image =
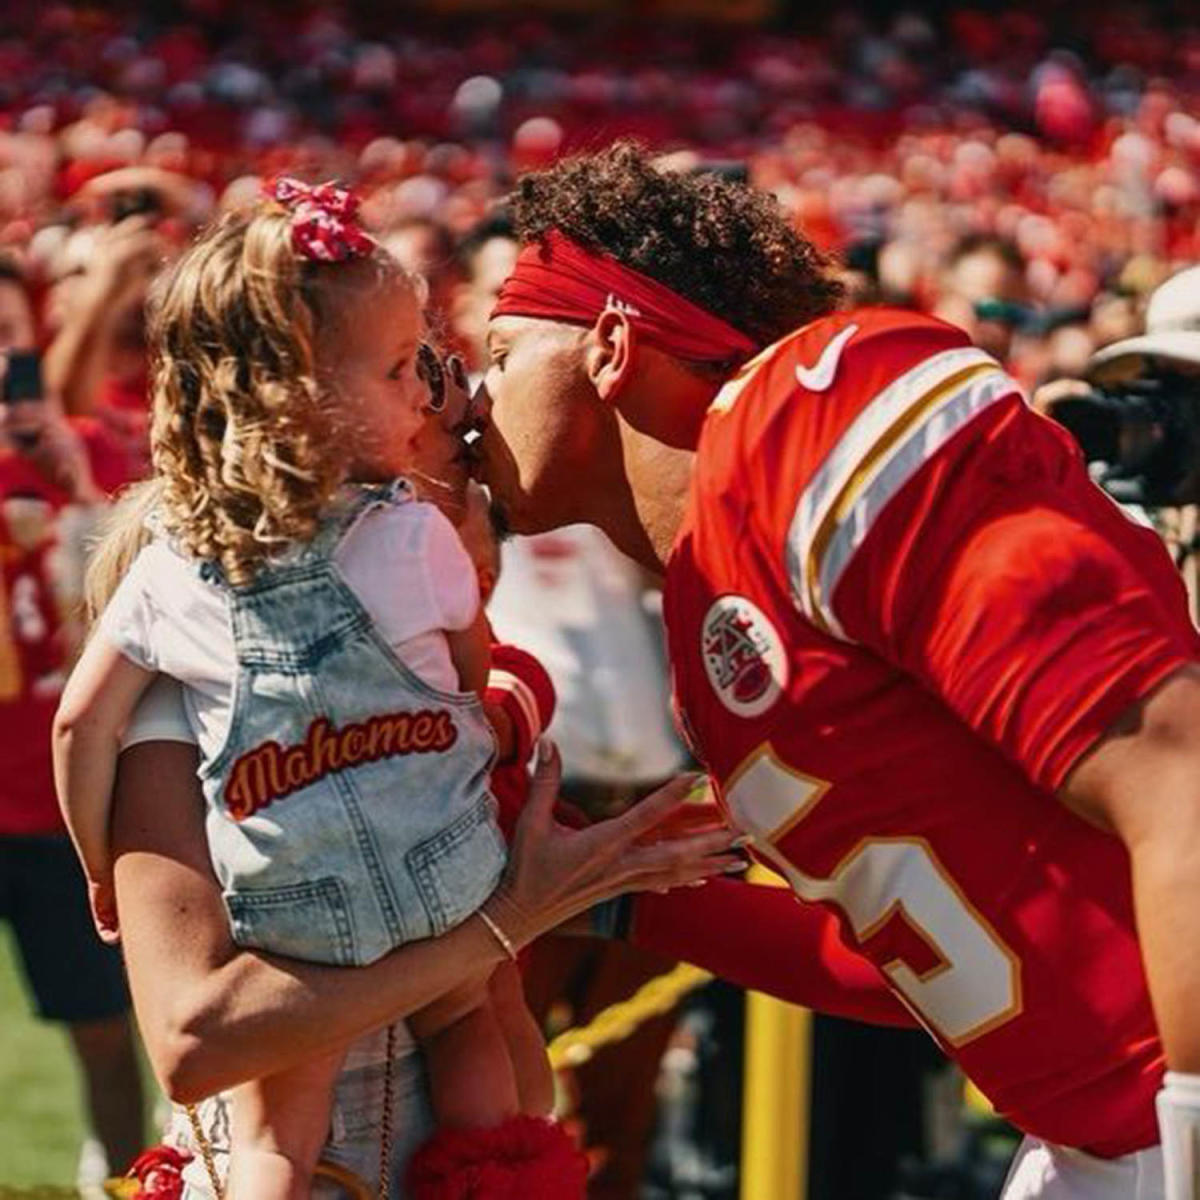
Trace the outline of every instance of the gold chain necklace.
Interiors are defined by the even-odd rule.
[[[377,1193],[378,1200],[388,1200],[390,1176],[394,1098],[393,1062],[397,1029],[392,1023],[387,1029],[385,1077],[381,1119],[379,1179]],[[201,1155],[215,1200],[225,1200],[225,1189],[217,1171],[211,1141],[203,1130],[196,1104],[187,1104],[185,1108],[194,1138]],[[355,1200],[371,1200],[371,1188],[353,1172],[339,1165],[322,1162],[316,1167],[315,1175],[329,1178],[343,1185]]]

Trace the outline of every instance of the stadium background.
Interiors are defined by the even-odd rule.
[[[201,0],[188,4],[6,5],[0,16],[0,248],[19,259],[38,289],[50,287],[56,250],[38,237],[104,172],[142,161],[177,170],[196,183],[180,222],[194,221],[234,180],[283,168],[358,178],[375,194],[375,217],[385,225],[434,218],[452,240],[483,214],[517,170],[630,133],[668,151],[745,165],[753,182],[771,189],[813,238],[844,256],[864,294],[891,294],[932,308],[945,285],[939,272],[957,237],[974,232],[1009,236],[1021,254],[1032,319],[1014,337],[1012,364],[1030,386],[1076,370],[1093,348],[1133,327],[1146,293],[1174,268],[1196,260],[1200,198],[1200,22],[1191,3],[987,5],[862,3],[829,9],[799,0],[548,0],[515,6],[502,0],[412,0],[403,4],[238,4]],[[73,1069],[59,1031],[31,1020],[5,939],[0,969],[0,1191],[72,1183],[82,1123]],[[860,1071],[871,1047],[819,1061],[817,1086],[850,1090],[868,1128],[880,1076]],[[737,1006],[728,996],[695,1014],[677,1044],[711,1056],[728,1081],[740,1048],[704,1040]],[[841,1135],[817,1125],[812,1141],[828,1152]],[[733,1194],[728,1181],[702,1186],[679,1195]],[[893,1107],[871,1119],[902,1124],[907,1116]]]

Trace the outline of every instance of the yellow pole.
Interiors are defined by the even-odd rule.
[[[806,1200],[811,1072],[811,1013],[757,992],[747,992],[742,1137],[741,1200]],[[757,866],[750,876],[757,883],[784,881]]]

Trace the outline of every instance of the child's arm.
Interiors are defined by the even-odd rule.
[[[63,815],[87,876],[94,919],[102,939],[116,941],[117,922],[112,890],[109,818],[121,733],[154,674],[132,663],[102,636],[92,638],[67,682],[53,725],[52,742],[55,783]]]
[[[493,643],[491,647],[491,664],[484,701],[485,712],[495,735],[498,748],[497,763],[503,766],[514,764],[524,767],[531,758],[537,741],[549,726],[554,714],[556,699],[554,685],[544,667],[534,656],[519,648],[505,643]]]
[[[452,661],[458,674],[460,690],[476,692],[482,699],[486,688],[491,659],[490,650],[491,641],[489,627],[481,605],[472,624],[465,629],[445,631]]]

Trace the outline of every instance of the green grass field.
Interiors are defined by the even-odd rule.
[[[80,1142],[84,1135],[83,1107],[74,1061],[65,1031],[61,1027],[35,1019],[15,957],[15,950],[8,929],[0,925],[0,1184],[29,1188],[34,1185],[66,1185],[74,1182]]]
[[[17,963],[9,929],[0,923],[0,1200],[13,1196],[36,1195],[35,1187],[63,1188],[74,1184],[80,1145],[85,1133],[84,1109],[75,1062],[66,1033],[60,1026],[35,1019]],[[147,1091],[153,1089],[147,1076]]]

